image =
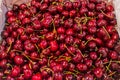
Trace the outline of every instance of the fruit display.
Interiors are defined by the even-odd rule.
[[[116,18],[114,12],[114,8],[111,4],[107,4],[104,0],[31,0],[31,2],[27,4],[24,3],[19,5],[14,4],[11,10],[7,11],[6,15],[6,19],[5,26],[1,34],[2,38],[0,45],[0,80],[120,80],[120,55],[119,51],[115,47],[119,41],[119,35],[116,29]]]

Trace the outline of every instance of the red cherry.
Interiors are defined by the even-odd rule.
[[[33,75],[31,80],[42,80],[42,77],[40,73],[35,74]]]
[[[53,51],[57,51],[58,49],[58,45],[57,41],[53,40],[55,41],[50,41],[50,50]]]
[[[97,67],[99,68],[95,68],[94,71],[94,73],[97,78],[101,78],[103,76],[103,72],[101,68]]]

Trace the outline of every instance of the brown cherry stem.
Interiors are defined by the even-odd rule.
[[[102,26],[102,27],[106,33],[110,40],[110,35],[107,30],[106,30],[104,26]]]
[[[74,54],[70,51],[66,45],[64,45],[64,46],[71,55],[75,56],[75,54]]]
[[[64,71],[65,74],[71,74],[75,76],[76,77],[78,76],[74,73],[70,71]]]
[[[115,71],[113,72],[108,75],[109,77],[115,74],[117,72]]]
[[[71,57],[67,57],[62,55],[63,56],[59,56],[59,58],[58,57],[57,61],[61,61],[58,59],[62,58],[63,58],[69,62],[71,61]]]
[[[28,56],[23,53],[22,55],[28,59],[33,65],[34,63]]]
[[[114,17],[109,16],[104,12],[101,10],[101,13],[107,17],[112,19]]]
[[[12,42],[11,41],[10,45],[7,50],[7,52],[8,54],[12,46]]]

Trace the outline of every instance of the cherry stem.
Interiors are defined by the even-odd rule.
[[[84,57],[85,57],[80,49],[78,49],[78,50],[84,59]]]
[[[47,64],[49,68],[50,65],[50,61],[52,57],[53,59],[53,56],[50,56],[48,59],[48,63]]]
[[[37,36],[40,38],[44,39],[44,35],[42,36]]]
[[[30,63],[28,64],[30,68],[31,70],[32,68],[32,67]]]
[[[102,14],[106,16],[107,17],[112,19],[114,17],[109,16],[101,10]]]
[[[22,55],[26,57],[33,65],[34,63],[28,56],[23,53]]]
[[[109,77],[115,74],[117,72],[115,71],[113,72],[108,75]]]
[[[71,55],[75,56],[75,54],[74,54],[70,51],[66,45],[64,45],[64,46]]]
[[[57,37],[57,33],[56,28],[54,22],[54,20],[52,21],[53,25],[53,32],[55,35],[55,39]]]
[[[102,27],[106,33],[109,38],[110,38],[110,34],[108,32],[103,25]]]
[[[109,71],[110,73],[110,70],[108,66],[106,66],[106,71]]]
[[[14,67],[9,63],[6,65],[9,66],[12,68]]]
[[[102,56],[102,55],[101,53],[98,59],[99,60]]]
[[[120,61],[112,61],[110,62],[115,62],[120,64]],[[104,64],[111,63],[109,62],[105,62]]]
[[[74,69],[73,71],[77,74],[80,73],[80,72]]]
[[[65,74],[71,74],[75,76],[76,77],[78,76],[74,73],[69,71],[64,71]]]
[[[110,72],[110,69],[109,68],[112,60],[111,59],[108,65],[108,66],[105,67],[107,68],[106,71],[108,71]]]
[[[40,53],[40,49],[38,47],[36,43],[35,46],[38,52]]]
[[[82,27],[80,23],[82,19],[83,18],[79,19],[81,18],[75,18],[75,21],[81,29],[80,32],[82,35]]]
[[[87,43],[93,40],[95,39],[89,39],[91,40],[87,40],[84,44],[85,45],[89,44]]]
[[[53,80],[54,76],[54,73],[52,69],[45,67],[44,67],[40,69],[40,71],[45,70],[48,72],[49,71],[53,72],[52,73],[52,80]]]
[[[14,52],[18,52],[23,53],[23,51],[17,50],[11,50]]]
[[[69,63],[71,61],[71,57],[67,57],[62,55],[63,56],[59,56],[59,58],[58,57],[57,61],[61,61],[59,59],[61,58],[65,58],[65,61],[66,59]]]
[[[12,42],[11,41],[10,45],[7,50],[7,54],[9,52],[12,46]]]

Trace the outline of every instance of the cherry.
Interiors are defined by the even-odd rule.
[[[64,61],[61,61],[61,64],[64,69],[68,68],[68,62],[66,60],[62,60]]]
[[[24,32],[24,28],[22,27],[21,27],[17,29],[18,34],[20,35]]]
[[[86,74],[84,78],[82,79],[89,80],[94,80],[93,75],[89,74]]]
[[[23,3],[24,4],[22,4],[18,7],[23,10],[27,8],[27,5]]]
[[[96,27],[96,20],[90,20],[87,25],[89,26],[87,27]]]
[[[63,70],[63,69],[62,65],[58,64],[57,64],[51,68],[54,70],[52,71],[57,72],[62,72]]]
[[[34,59],[38,58],[38,53],[37,52],[33,52],[30,54],[30,58],[33,60],[36,60]]]
[[[102,57],[106,57],[108,54],[108,48],[102,47],[101,46],[98,50],[98,53],[102,55]]]
[[[72,28],[70,28],[66,30],[66,35],[73,35],[73,33],[74,33]]]
[[[3,31],[2,33],[2,37],[5,38],[7,38],[9,35],[8,31]]]
[[[96,52],[90,52],[89,54],[91,59],[94,60],[96,60],[98,57]]]
[[[86,60],[85,61],[86,65],[89,67],[91,67],[93,63],[94,62],[90,59]]]
[[[96,10],[98,11],[103,10],[104,12],[105,8],[105,4],[101,4],[99,2],[96,6]]]
[[[75,10],[71,10],[69,14],[71,16],[69,17],[74,17],[76,13],[76,11]]]
[[[57,10],[60,12],[64,11],[63,10],[63,6],[61,5],[57,5]]]
[[[55,41],[50,41],[50,50],[53,51],[57,51],[58,49],[58,45],[57,41],[53,40]]]
[[[63,78],[62,73],[58,73],[58,72],[54,74],[54,79],[57,80],[62,80]]]
[[[15,15],[14,14],[12,10],[11,10],[7,12],[6,15],[8,17]]]
[[[84,7],[81,7],[80,12],[78,12],[82,15],[86,14],[88,11],[88,9]]]
[[[88,43],[88,47],[92,49],[96,47],[96,42],[95,41],[91,41],[89,42]]]
[[[47,9],[48,5],[45,3],[43,4],[41,4],[40,9],[41,11],[45,11]]]
[[[103,72],[101,68],[97,67],[99,68],[95,68],[94,71],[94,73],[97,78],[101,78],[103,76]]]
[[[76,53],[76,56],[73,57],[73,61],[76,63],[79,63],[82,59],[82,55],[80,53]]]
[[[52,5],[48,7],[48,11],[53,14],[53,12],[54,14],[57,10],[56,6]]]
[[[20,55],[16,55],[14,58],[14,60],[15,64],[20,65],[22,65],[24,62],[24,60],[22,56]]]
[[[66,74],[65,77],[66,80],[72,80],[73,79],[73,75],[71,74]]]
[[[68,11],[69,10],[72,8],[72,3],[70,1],[66,1],[68,2],[65,2],[65,7]]]
[[[28,69],[24,69],[26,70],[23,70],[25,80],[26,79],[30,79],[32,75],[32,70]]]
[[[114,40],[111,40],[111,39],[107,41],[106,46],[109,48],[113,48],[114,46],[114,42],[115,44]]]
[[[12,77],[16,77],[20,75],[20,67],[16,66],[15,65],[11,71],[11,75]]]
[[[73,37],[72,36],[68,36],[65,38],[65,42],[68,44],[74,43],[73,42]]]
[[[106,10],[110,12],[112,12],[114,9],[112,5],[108,5],[107,7],[106,5]]]
[[[103,19],[99,19],[97,22],[97,24],[99,27],[106,26],[107,25],[107,21]]]
[[[79,1],[75,1],[74,3],[73,1],[73,6],[75,9],[80,7],[80,5],[81,5]]]
[[[104,67],[103,62],[102,60],[96,60],[95,65],[96,67],[100,67],[103,68]]]
[[[110,58],[113,59],[117,59],[118,57],[118,53],[115,51],[111,51],[109,54]]]
[[[33,23],[33,27],[36,31],[37,30],[41,29],[41,25],[39,21],[40,20],[34,20]]]
[[[39,39],[36,35],[32,35],[31,37],[31,41],[32,43],[36,43],[40,40]]]
[[[33,75],[31,80],[42,80],[42,77],[40,73],[37,73]]]
[[[45,37],[47,40],[53,40],[55,35],[54,34],[53,32],[50,32],[46,34]]]
[[[26,49],[28,51],[34,51],[35,49],[35,47],[33,43],[29,42],[27,43],[29,44],[24,44],[24,49]]]
[[[103,19],[105,17],[103,13],[98,13],[98,17],[99,19]]]
[[[95,4],[94,3],[90,3],[87,5],[90,10],[96,9],[95,8]]]
[[[79,63],[78,65],[77,63],[77,66],[78,70],[82,71],[86,71],[88,69],[86,64]]]
[[[0,54],[0,59],[3,59],[7,57],[7,53],[5,51],[1,51]]]
[[[22,23],[23,25],[26,24],[30,23],[30,19],[26,17],[22,19]]]
[[[16,21],[16,17],[14,16],[10,16],[7,20],[8,23],[12,23]]]
[[[2,59],[0,62],[0,67],[4,69],[8,66],[5,65],[7,64],[7,60],[6,59]]]

